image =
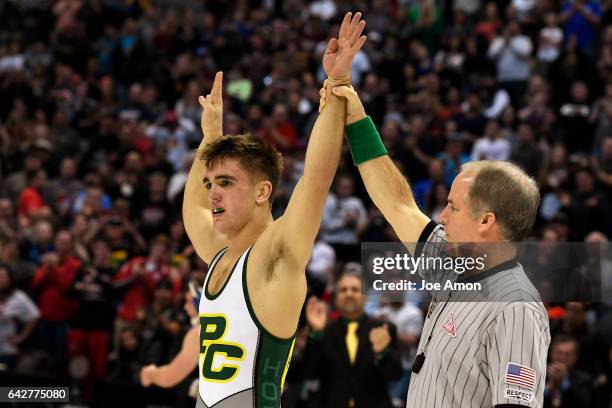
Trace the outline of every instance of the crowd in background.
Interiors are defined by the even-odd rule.
[[[394,161],[411,183],[417,204],[435,221],[444,207],[451,183],[463,162],[486,159],[512,160],[535,178],[541,189],[542,202],[532,236],[535,241],[608,243],[612,233],[612,0],[360,0],[356,1],[196,0],[9,0],[0,2],[0,322],[0,362],[10,375],[63,377],[82,385],[85,402],[100,389],[136,390],[140,366],[166,363],[176,354],[190,322],[181,308],[188,280],[202,280],[207,268],[191,248],[181,220],[182,193],[195,148],[201,139],[199,95],[209,92],[215,71],[224,70],[224,131],[228,134],[252,133],[270,141],[284,154],[284,167],[273,208],[275,218],[282,214],[303,168],[305,148],[318,111],[319,89],[324,78],[321,56],[346,11],[363,11],[368,40],[353,62],[352,81]],[[612,377],[612,299],[601,302],[568,302],[549,305],[552,332],[545,407],[609,407]],[[359,270],[361,241],[397,241],[396,235],[369,199],[346,146],[308,269],[311,292],[329,303],[334,316],[334,287],[340,272]],[[380,299],[367,305],[366,312],[395,324],[404,376],[388,382],[391,399],[399,407],[405,399],[410,367],[427,306],[425,302],[390,302]],[[290,406],[307,407],[319,388],[316,378],[303,378],[297,364],[288,377]],[[294,352],[299,356],[307,342],[308,329],[304,323]],[[612,266],[606,263],[608,278],[600,283],[612,287]]]

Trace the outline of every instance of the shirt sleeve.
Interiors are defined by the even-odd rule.
[[[14,317],[23,323],[30,322],[40,317],[40,313],[38,308],[30,298],[23,292],[20,291],[15,294],[16,298],[14,305]]]
[[[485,342],[488,364],[488,372],[493,401],[492,406],[508,404],[530,407],[542,407],[545,382],[547,352],[550,342],[550,337],[547,317],[543,315],[539,308],[531,303],[524,302],[508,304],[488,328]]]

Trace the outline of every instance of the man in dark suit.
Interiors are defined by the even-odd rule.
[[[302,358],[305,378],[316,378],[320,380],[320,401],[316,407],[343,408],[386,408],[391,406],[388,390],[388,383],[398,379],[402,373],[400,354],[396,337],[395,327],[372,318],[363,312],[366,297],[362,290],[361,275],[352,271],[341,275],[336,287],[336,305],[341,315],[338,319],[327,324],[327,305],[313,297],[307,303],[306,316],[311,331]]]

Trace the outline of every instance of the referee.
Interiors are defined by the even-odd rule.
[[[366,115],[355,91],[349,87],[336,87],[332,92],[347,99],[346,131],[352,155],[370,196],[403,242],[413,243],[411,250],[415,256],[446,257],[448,243],[477,243],[488,248],[484,270],[468,276],[436,270],[420,271],[425,279],[440,282],[447,280],[480,283],[483,290],[469,295],[448,291],[434,293],[421,336],[417,357],[414,361],[406,408],[462,407],[542,407],[547,353],[550,342],[549,324],[546,311],[537,292],[516,260],[516,250],[511,243],[524,239],[531,230],[539,203],[539,191],[534,181],[513,163],[500,161],[481,161],[465,164],[450,188],[447,205],[440,215],[441,225],[434,224],[417,206],[408,183],[390,159],[374,125]]]

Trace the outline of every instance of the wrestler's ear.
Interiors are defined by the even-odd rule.
[[[272,187],[272,183],[269,181],[262,181],[257,183],[256,190],[256,200],[257,204],[263,204],[271,198],[269,197],[273,194]]]

